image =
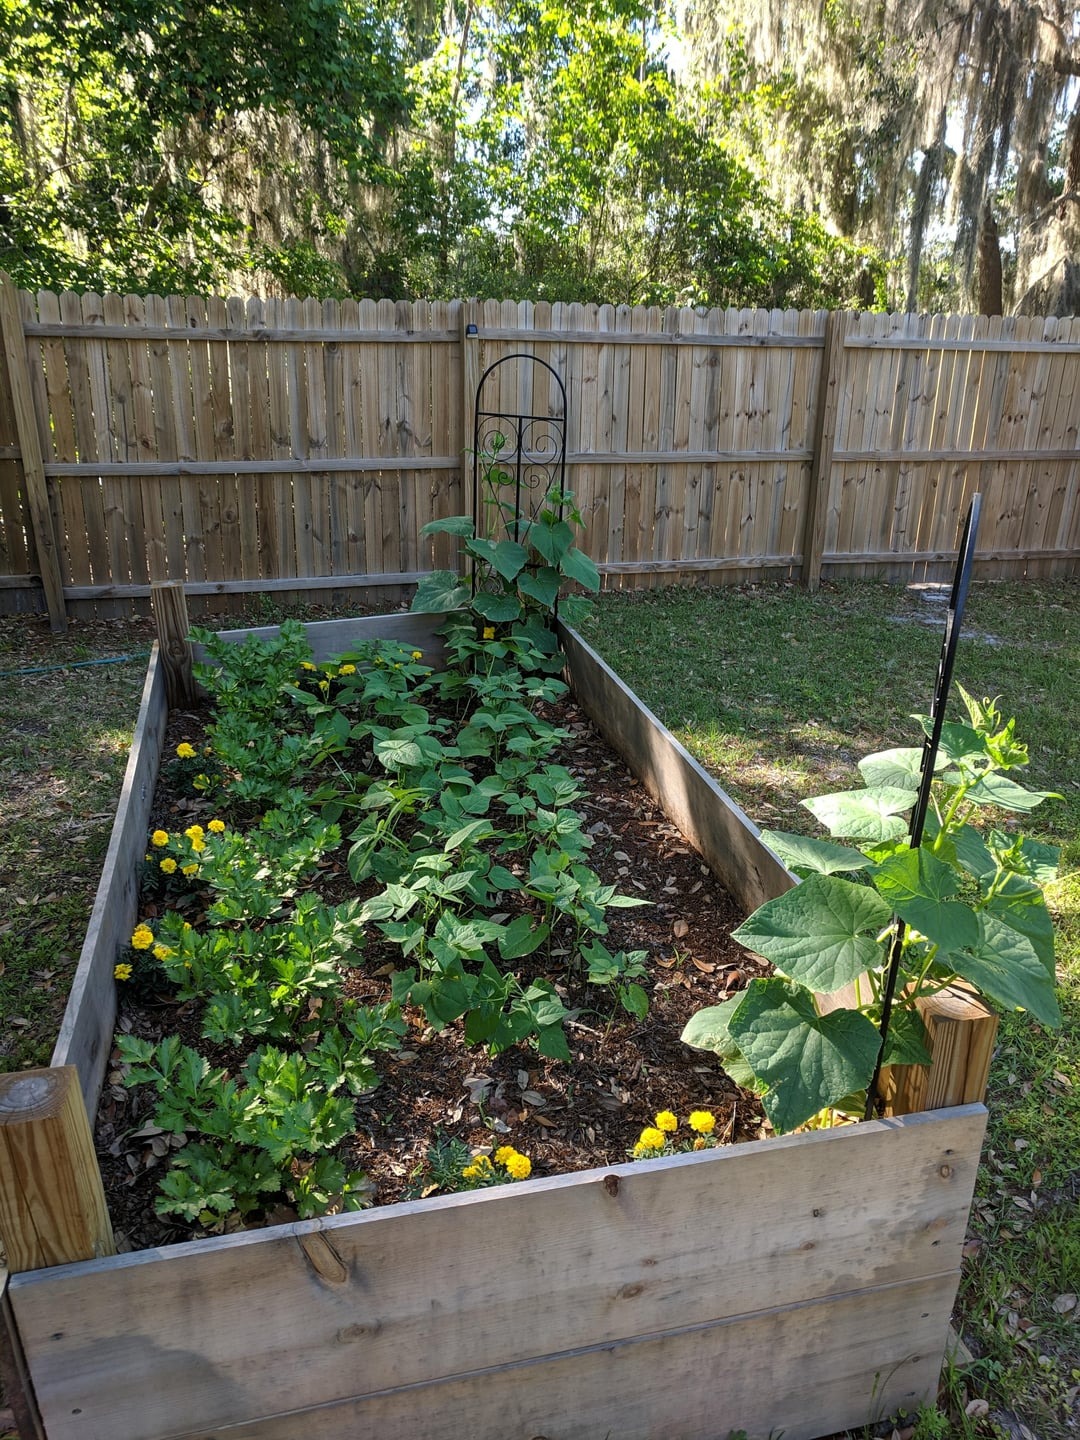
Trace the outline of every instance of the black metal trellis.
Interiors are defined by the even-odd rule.
[[[512,530],[509,537],[518,540],[522,523],[531,521],[549,498],[557,494],[554,504],[560,519],[563,515],[566,463],[566,392],[560,376],[548,362],[523,352],[502,357],[485,369],[476,388],[473,440],[473,511],[474,533],[479,537],[485,534],[481,513],[483,506],[482,487],[488,487],[499,518],[505,528],[509,502],[498,497],[503,485],[513,484]],[[558,415],[485,409],[481,402],[485,384],[500,367],[513,361],[528,361],[547,370],[557,387],[562,413]],[[523,510],[523,499],[528,497],[530,501]]]
[[[981,494],[975,494],[970,503],[962,535],[947,612],[945,628],[930,713],[931,729],[924,741],[920,769],[920,785],[909,828],[909,845],[914,849],[921,844],[931,796],[931,790],[964,609],[972,573],[981,506]],[[878,1099],[878,1089],[907,924],[897,916],[883,998],[879,1050],[872,1080],[868,1089],[864,1119],[872,1118]]]

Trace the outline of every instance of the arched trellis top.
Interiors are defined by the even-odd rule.
[[[474,534],[481,536],[502,528],[517,540],[521,523],[533,519],[550,495],[561,519],[565,487],[567,407],[565,386],[557,371],[546,361],[526,353],[513,353],[495,361],[484,370],[476,389],[473,440],[473,504]],[[557,387],[562,415],[488,408],[483,402],[485,386],[497,370],[512,362],[527,362],[546,369]],[[482,523],[484,506],[494,507],[488,524]],[[508,497],[512,486],[513,500]]]

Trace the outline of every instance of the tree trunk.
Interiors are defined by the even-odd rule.
[[[1002,280],[1002,265],[998,227],[994,217],[991,202],[988,197],[983,206],[978,245],[978,301],[980,313],[989,316],[999,316],[1003,314]]]

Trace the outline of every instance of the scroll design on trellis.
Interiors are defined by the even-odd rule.
[[[563,513],[566,467],[566,392],[560,376],[548,362],[526,353],[515,353],[496,360],[483,372],[476,390],[473,442],[473,506],[474,534],[488,538],[501,531],[508,538],[519,540],[523,526],[532,521],[545,505],[553,506],[561,520]],[[518,412],[488,408],[482,403],[485,386],[499,368],[513,361],[527,361],[548,371],[557,388],[562,414]]]

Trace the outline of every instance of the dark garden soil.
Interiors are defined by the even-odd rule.
[[[556,985],[566,1006],[581,1012],[565,1026],[574,1062],[546,1059],[527,1047],[514,1047],[497,1056],[464,1045],[461,1021],[436,1034],[420,1010],[406,1009],[409,1030],[400,1051],[378,1056],[381,1083],[356,1105],[356,1132],[338,1153],[350,1166],[365,1170],[374,1188],[373,1202],[379,1206],[427,1193],[423,1161],[437,1135],[460,1139],[476,1150],[510,1144],[529,1156],[535,1177],[624,1162],[640,1132],[659,1110],[673,1110],[683,1122],[693,1109],[710,1109],[716,1116],[716,1135],[724,1144],[759,1138],[768,1132],[756,1097],[737,1089],[712,1056],[686,1047],[678,1036],[690,1015],[743,987],[752,975],[765,971],[729,934],[743,917],[698,856],[576,706],[565,702],[549,714],[572,735],[554,758],[572,770],[590,792],[578,805],[594,843],[588,862],[607,884],[651,902],[642,908],[608,910],[608,950],[646,950],[650,1009],[644,1021],[610,1005],[607,991],[577,986],[566,975],[556,930],[553,954],[519,962],[522,978],[543,975]],[[136,1249],[190,1238],[204,1232],[153,1214],[154,1195],[169,1151],[169,1137],[145,1131],[156,1101],[148,1087],[129,1092],[114,1069],[107,1080],[97,1122],[97,1144],[119,1248]],[[153,1040],[174,1032],[199,1045],[197,1005],[135,1005],[122,998],[120,1028]],[[390,974],[401,951],[375,938],[350,981],[349,992],[369,1004],[390,1000]],[[206,801],[173,796],[161,781],[152,823],[174,831],[215,814]],[[345,864],[346,847],[320,870],[319,891],[332,904],[356,895]],[[178,712],[171,717],[165,755],[183,740],[198,744],[206,714]],[[230,1067],[243,1058],[237,1053],[206,1051],[215,1065]],[[268,1211],[264,1224],[297,1218],[283,1205]],[[139,915],[152,921],[155,907],[147,902]]]

